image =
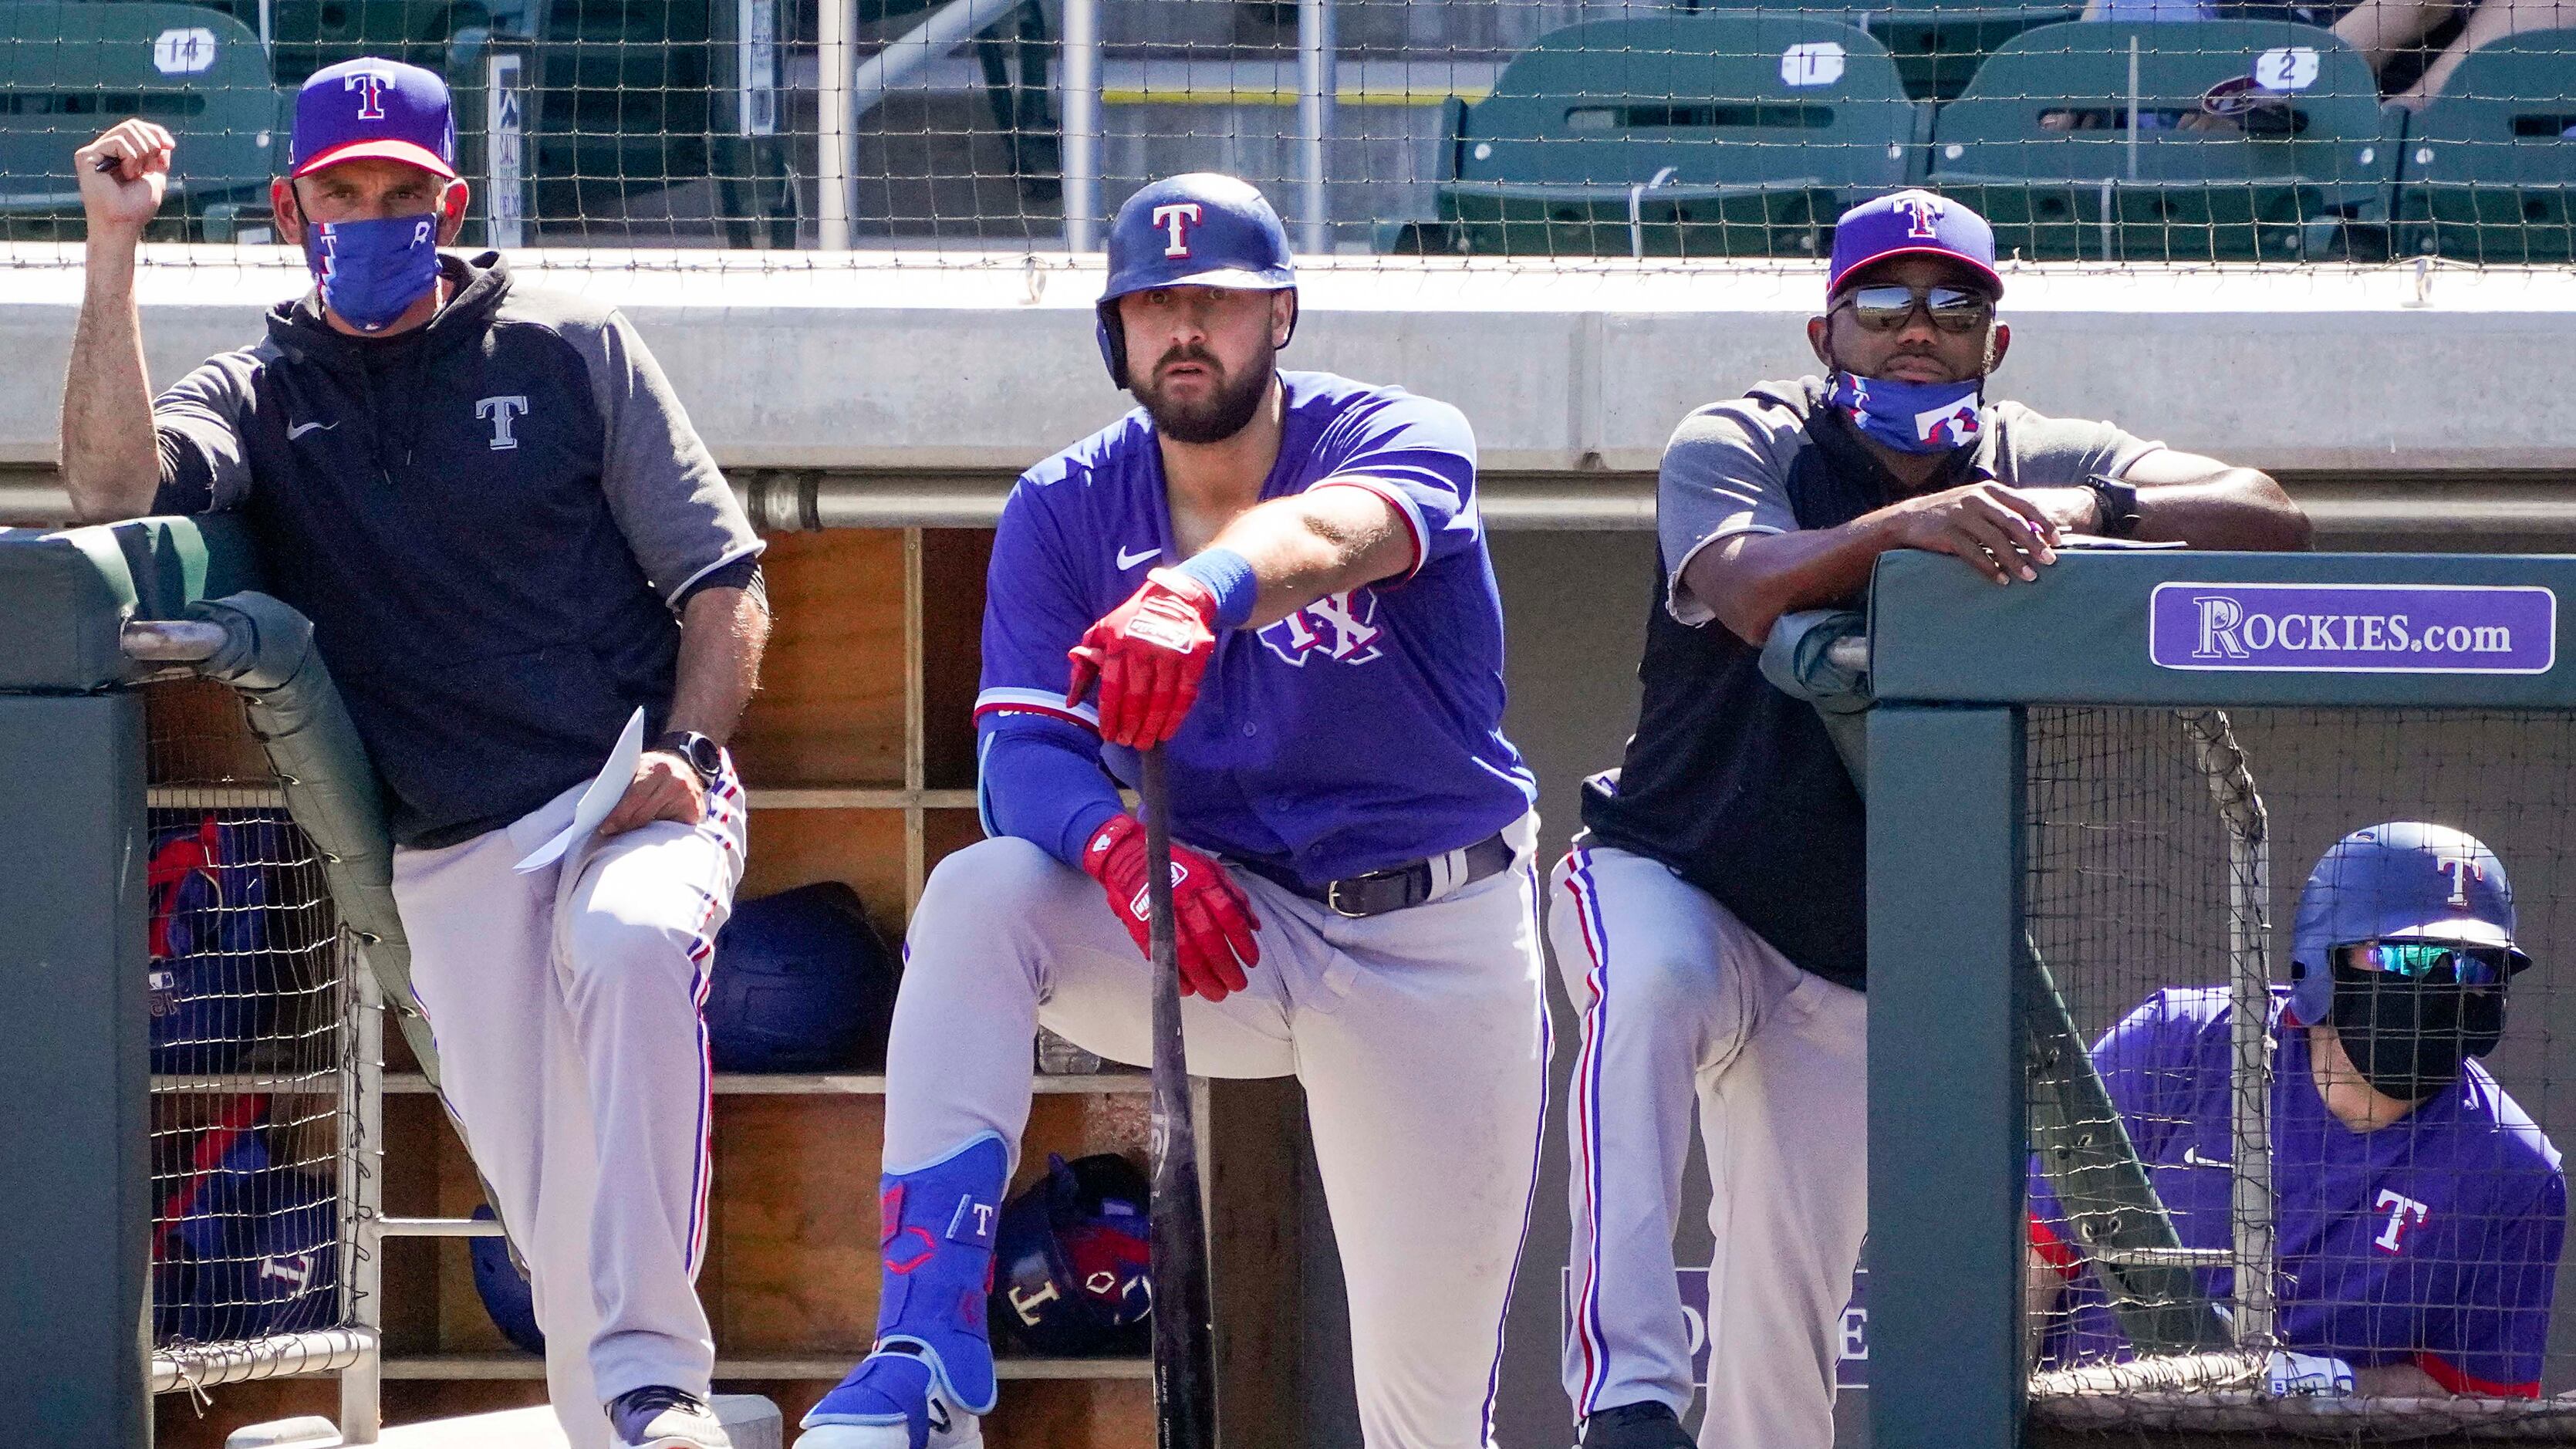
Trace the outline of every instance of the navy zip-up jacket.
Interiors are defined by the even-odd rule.
[[[332,331],[312,296],[272,308],[263,341],[205,362],[155,401],[161,477],[156,512],[241,511],[259,540],[274,593],[306,614],[385,787],[395,841],[418,849],[452,845],[513,821],[596,771],[635,708],[659,731],[675,687],[680,608],[697,588],[750,583],[761,544],[643,343],[617,312],[574,298],[516,292],[498,255],[440,259],[455,294],[426,327],[383,340]]]

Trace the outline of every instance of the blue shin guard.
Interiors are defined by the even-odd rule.
[[[986,1325],[994,1243],[1007,1176],[1007,1150],[1000,1136],[986,1132],[926,1167],[881,1178],[881,1244],[883,1284],[874,1352],[803,1421],[808,1428],[829,1424],[877,1424],[925,1414],[928,1389],[969,1413],[981,1415],[994,1407],[998,1390]]]

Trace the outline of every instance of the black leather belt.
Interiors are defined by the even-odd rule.
[[[1500,873],[1514,864],[1514,851],[1499,832],[1471,845],[1436,857],[1314,885],[1305,884],[1289,870],[1238,858],[1229,862],[1306,899],[1317,901],[1346,918],[1363,918],[1420,905]]]

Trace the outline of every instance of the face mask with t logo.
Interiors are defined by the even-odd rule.
[[[1926,383],[1863,377],[1837,369],[1828,401],[1864,435],[1902,453],[1933,454],[1971,445],[1979,439],[1982,378],[1954,383]]]
[[[436,237],[439,217],[432,213],[415,216],[308,224],[304,237],[308,265],[320,286],[323,301],[331,311],[361,331],[371,333],[387,327],[434,287],[438,276]]]

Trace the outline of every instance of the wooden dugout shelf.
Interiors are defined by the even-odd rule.
[[[830,878],[850,883],[889,942],[898,940],[931,867],[979,837],[972,719],[989,531],[890,529],[775,535],[763,564],[776,619],[760,691],[733,742],[752,804],[744,899]],[[792,1423],[845,1372],[872,1334],[877,1303],[876,1202],[884,1076],[857,1073],[718,1074],[708,1247],[699,1287],[716,1335],[720,1387],[772,1396]],[[1300,1442],[1293,1390],[1298,1333],[1296,1152],[1302,1102],[1292,1084],[1223,1084],[1203,1099],[1220,1322],[1226,1449],[1285,1449]],[[542,1364],[503,1341],[473,1287],[470,1253],[455,1240],[399,1238],[384,1244],[387,1417],[398,1423],[542,1402]],[[1011,1386],[985,1428],[992,1449],[1127,1449],[1152,1441],[1150,1366],[1143,1360],[1009,1357],[999,1367]],[[390,1216],[463,1217],[483,1201],[471,1164],[396,1037],[385,1085],[385,1212]],[[1014,1191],[1043,1174],[1049,1153],[1146,1152],[1150,1086],[1143,1072],[1115,1071],[1095,1076],[1032,1075],[1035,1097]],[[159,1414],[163,1449],[219,1445],[229,1426],[334,1406],[330,1380],[298,1380],[220,1390],[202,1419],[171,1395]],[[241,1090],[243,1078],[197,1078],[184,1087],[209,1094]],[[156,803],[216,806],[262,802],[191,798]]]

